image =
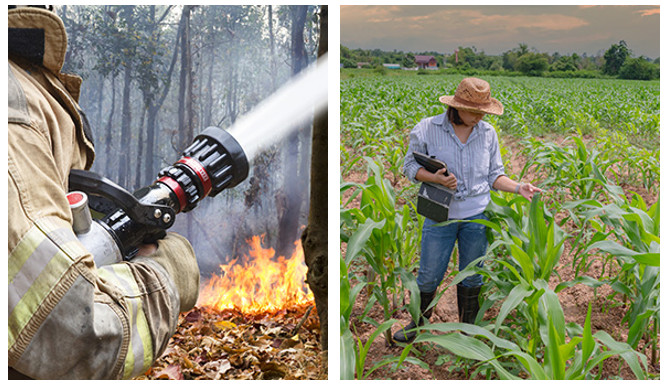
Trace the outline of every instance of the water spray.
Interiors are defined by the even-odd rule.
[[[311,65],[289,80],[285,85],[255,107],[249,114],[241,116],[230,128],[230,132],[239,142],[249,159],[253,159],[259,152],[275,143],[279,142],[302,123],[322,110],[327,106],[327,55],[322,55],[316,63]]]
[[[209,196],[214,197],[225,189],[234,187],[246,179],[249,172],[249,160],[264,148],[280,140],[309,116],[320,111],[327,103],[327,59],[322,57],[319,63],[305,70],[248,114],[239,119],[228,131],[215,127],[206,128],[182,154],[181,158],[170,166],[163,168],[153,184],[139,189],[132,194],[110,180],[92,172],[72,169],[69,179],[70,192],[68,198],[73,216],[73,228],[78,238],[93,256],[97,265],[101,266],[131,259],[135,256],[141,244],[154,242],[166,236],[166,230],[174,224],[176,214],[194,209],[201,200]],[[90,209],[101,214],[101,218],[92,219]]]

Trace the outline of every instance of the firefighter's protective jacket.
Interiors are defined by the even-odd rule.
[[[174,282],[162,265],[145,258],[140,263],[122,263],[96,268],[92,257],[76,238],[71,227],[72,218],[66,197],[69,171],[73,168],[89,169],[94,159],[94,150],[85,118],[78,108],[80,78],[60,73],[64,61],[67,43],[64,25],[57,15],[42,9],[21,8],[9,10],[8,151],[8,260],[8,365],[26,376],[38,379],[78,378],[93,379],[129,378],[145,372],[164,349],[177,324],[180,299]]]

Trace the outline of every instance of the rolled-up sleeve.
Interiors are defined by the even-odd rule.
[[[488,183],[491,190],[498,191],[492,187],[497,178],[503,175],[506,175],[504,167],[501,156],[497,133],[493,128],[492,131],[492,139],[490,145],[490,163],[489,168]]]
[[[404,173],[406,177],[414,183],[419,183],[419,181],[415,178],[418,171],[421,167],[415,159],[412,152],[415,152],[427,153],[427,147],[424,136],[425,121],[422,121],[416,125],[410,134],[410,139],[407,153],[404,162]]]

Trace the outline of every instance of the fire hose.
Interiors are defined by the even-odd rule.
[[[174,224],[176,214],[194,209],[201,200],[208,196],[214,197],[223,190],[237,185],[248,177],[249,165],[245,153],[237,141],[226,131],[217,127],[208,127],[194,139],[192,144],[185,149],[177,162],[162,169],[154,183],[132,193],[108,179],[90,171],[72,170],[69,176],[69,193],[67,197],[73,214],[73,229],[77,237],[93,256],[96,264],[102,266],[131,259],[136,255],[141,244],[154,242],[166,236],[166,230]],[[91,209],[100,214],[101,218],[93,219]]]

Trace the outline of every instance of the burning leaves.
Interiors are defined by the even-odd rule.
[[[306,379],[327,379],[326,360],[321,353],[319,343],[319,322],[314,310],[310,313],[305,305],[269,314],[250,316],[234,311],[219,311],[208,308],[197,307],[187,314],[180,316],[179,326],[164,353],[153,366],[141,379],[285,379],[289,380]]]
[[[290,258],[276,257],[273,249],[264,249],[261,245],[263,237],[253,237],[249,242],[250,248],[249,255],[235,259],[226,265],[221,265],[221,275],[214,275],[201,290],[198,306],[188,313],[181,315],[179,325],[166,350],[142,379],[254,379],[327,379],[327,359],[322,356],[320,349],[320,324],[313,306],[313,296],[304,282],[307,270],[300,241],[296,242],[296,250]]]
[[[198,303],[201,306],[208,306],[218,310],[235,309],[246,314],[260,314],[266,312],[273,312],[285,308],[313,303],[313,295],[305,284],[307,268],[304,262],[303,248],[299,240],[295,242],[295,250],[289,259],[282,256],[275,257],[275,252],[273,248],[266,249],[262,247],[263,236],[255,236],[248,241],[250,248],[249,255],[235,258],[226,265],[220,265],[222,275],[213,275],[201,290]]]

